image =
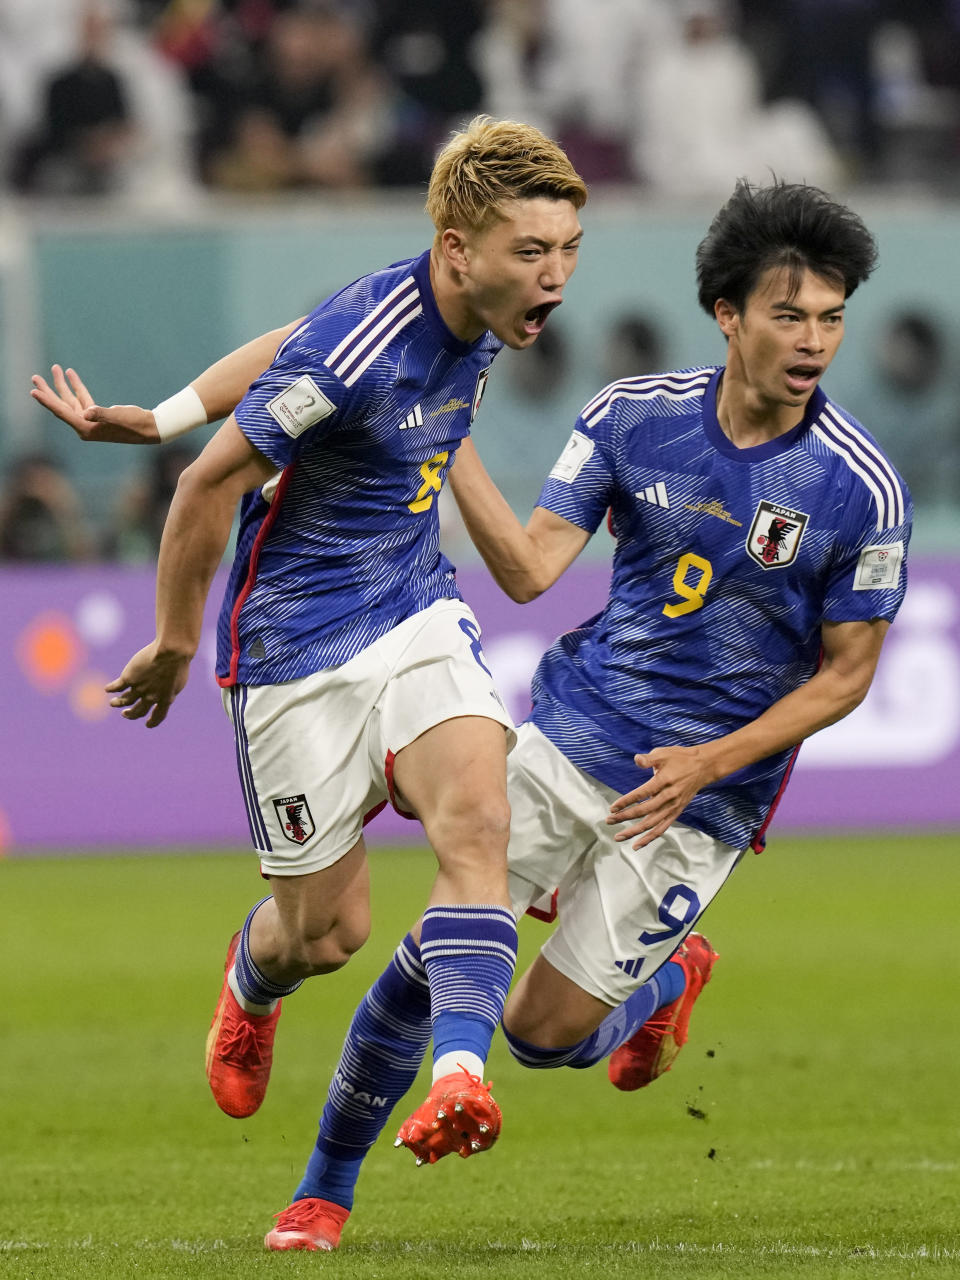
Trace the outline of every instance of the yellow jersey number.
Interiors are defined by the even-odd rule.
[[[712,579],[713,573],[712,566],[708,560],[689,551],[680,557],[673,579],[673,590],[681,599],[681,603],[667,603],[661,612],[669,618],[675,618],[698,610],[703,607],[705,595]],[[687,580],[692,571],[697,575],[696,580],[689,583]]]
[[[442,472],[449,458],[449,452],[440,452],[419,466],[422,482],[415,499],[408,504],[409,509],[416,514],[422,513],[430,508],[434,500],[434,496],[440,492],[442,485]]]

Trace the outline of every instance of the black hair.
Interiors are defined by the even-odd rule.
[[[770,186],[756,186],[741,178],[729,200],[715,216],[695,255],[700,306],[712,317],[716,300],[723,298],[741,313],[761,276],[772,267],[788,268],[792,294],[799,288],[805,269],[843,288],[846,298],[872,273],[878,259],[876,242],[858,215],[816,187],[775,180]]]

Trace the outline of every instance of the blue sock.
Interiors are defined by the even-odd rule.
[[[302,983],[302,979],[288,985],[279,985],[263,974],[251,957],[249,949],[249,932],[251,923],[256,911],[270,899],[269,895],[261,900],[250,910],[243,925],[234,959],[234,970],[237,986],[244,999],[256,1004],[266,1005],[297,990]]]
[[[364,1157],[380,1135],[396,1102],[411,1088],[430,1040],[430,995],[417,944],[408,934],[385,970],[364,997],[354,1015],[320,1120],[317,1143],[293,1200],[315,1196],[352,1209],[355,1186]]]
[[[481,905],[445,905],[428,909],[424,914],[421,935],[421,955],[429,981],[435,1062],[444,1054],[468,1050],[485,1062],[494,1030],[498,1026],[516,962],[517,930],[513,913],[503,907]]]
[[[577,1069],[589,1067],[609,1055],[629,1038],[660,1008],[671,1003],[685,990],[686,978],[681,965],[669,961],[647,982],[630,994],[622,1004],[611,1011],[592,1034],[576,1044],[559,1048],[545,1048],[533,1045],[510,1033],[505,1026],[504,1034],[511,1052],[523,1065],[533,1069],[567,1066]]]

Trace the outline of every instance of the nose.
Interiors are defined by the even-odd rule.
[[[821,326],[817,321],[811,320],[805,325],[798,336],[797,345],[798,350],[810,355],[821,354],[824,349],[824,341]]]
[[[559,291],[566,282],[567,274],[564,268],[564,260],[560,250],[545,253],[542,260],[542,267],[539,279],[540,286],[547,291]]]

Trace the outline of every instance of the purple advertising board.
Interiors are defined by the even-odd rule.
[[[181,847],[238,848],[250,841],[236,773],[233,737],[213,675],[215,604],[211,604],[192,676],[165,723],[151,731],[111,710],[103,688],[136,649],[152,638],[154,575],[150,569],[34,567],[0,569],[0,644],[6,655],[0,680],[3,733],[0,742],[0,850],[19,855],[47,851]],[[918,558],[913,563],[907,600],[888,638],[870,696],[850,717],[806,742],[770,834],[792,829],[960,828],[960,561]],[[511,712],[520,720],[529,708],[529,678],[541,652],[556,635],[590,616],[604,601],[609,575],[604,565],[574,565],[557,585],[531,605],[509,603],[479,566],[459,572],[460,584],[483,626],[485,655]],[[422,840],[420,827],[386,809],[366,830],[373,843]]]

